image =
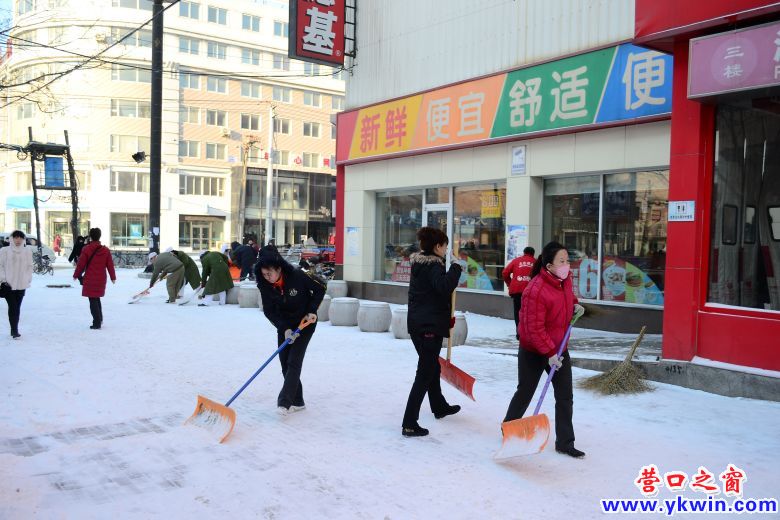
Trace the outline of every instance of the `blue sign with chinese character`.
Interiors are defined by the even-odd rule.
[[[618,46],[595,122],[600,123],[663,114],[671,112],[672,90],[672,56],[630,44]]]

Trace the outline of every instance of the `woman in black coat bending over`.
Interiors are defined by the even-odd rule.
[[[443,231],[429,227],[422,227],[417,234],[421,251],[410,256],[411,276],[408,294],[408,313],[407,324],[409,333],[419,357],[415,379],[410,392],[402,424],[402,435],[407,436],[425,436],[430,432],[418,424],[419,413],[424,397],[427,392],[432,413],[438,419],[457,413],[461,408],[457,405],[449,405],[442,394],[440,379],[441,370],[438,358],[442,347],[443,338],[449,338],[451,323],[451,295],[458,285],[462,267],[454,262],[448,271],[445,268],[445,257],[449,240]]]
[[[277,401],[278,411],[282,416],[305,409],[300,377],[306,349],[316,327],[317,310],[325,294],[325,287],[300,270],[296,269],[283,259],[275,247],[270,245],[261,249],[255,269],[257,283],[262,299],[264,314],[277,329],[278,345],[282,344],[286,339],[290,339],[289,345],[279,353],[284,382]],[[313,323],[304,329],[297,335],[293,334],[304,317],[308,317]]]

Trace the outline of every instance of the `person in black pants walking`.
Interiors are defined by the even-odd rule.
[[[25,245],[25,236],[22,231],[16,230],[11,234],[12,239],[10,245],[0,249],[0,282],[3,286],[4,297],[8,305],[8,314],[12,339],[20,338],[18,327],[21,306],[26,290],[30,285],[32,279],[33,265],[33,248]]]
[[[277,329],[278,345],[290,338],[288,346],[279,353],[284,382],[277,400],[277,408],[280,416],[305,409],[302,386],[300,379],[305,352],[316,328],[317,310],[325,294],[325,287],[302,271],[295,268],[283,259],[275,247],[270,245],[264,247],[260,252],[255,271],[258,286],[261,295],[264,314]],[[304,317],[314,322],[297,334],[293,334]]]
[[[434,416],[438,419],[457,413],[461,406],[448,404],[441,391],[439,355],[443,339],[449,337],[451,325],[451,295],[458,285],[462,269],[461,264],[453,263],[448,271],[445,268],[445,257],[449,240],[443,231],[429,227],[422,227],[417,234],[421,252],[410,255],[411,275],[408,294],[408,308],[407,327],[416,351],[419,356],[415,378],[408,398],[402,425],[402,436],[425,436],[430,432],[418,424],[419,412],[426,393]]]

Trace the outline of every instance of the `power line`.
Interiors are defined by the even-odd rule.
[[[67,71],[63,71],[60,75],[54,78],[45,84],[26,94],[19,99],[13,100],[6,103],[0,107],[2,109],[17,101],[29,100],[29,96],[47,87],[59,79],[75,71],[80,69],[106,52],[134,34],[153,21],[156,16],[161,16],[169,9],[181,1],[179,0],[173,0],[170,4],[162,9],[159,13],[129,32],[124,36],[98,53],[94,55],[78,65]]]

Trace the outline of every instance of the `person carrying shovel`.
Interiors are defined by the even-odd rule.
[[[557,352],[567,335],[567,331],[574,315],[580,315],[585,312],[573,292],[568,253],[564,246],[556,242],[550,242],[544,247],[531,272],[531,280],[523,292],[518,330],[520,345],[518,357],[518,385],[507,410],[504,423],[522,418],[528,408],[543,371],[549,372],[555,365],[556,371],[552,379],[555,401],[555,415],[556,451],[577,458],[583,458],[585,453],[574,447],[575,438],[572,421],[573,405],[572,373],[569,353],[564,344],[561,356]]]
[[[277,400],[278,413],[283,416],[305,409],[300,377],[304,358],[308,344],[316,328],[317,310],[325,295],[325,287],[300,269],[296,269],[281,257],[277,249],[272,244],[261,248],[255,269],[257,284],[261,295],[264,314],[277,330],[278,345],[289,339],[289,346],[279,353],[284,381]],[[298,334],[293,333],[304,318],[312,322]]]
[[[430,432],[418,425],[419,411],[427,392],[433,415],[438,419],[457,413],[462,407],[448,404],[441,391],[439,354],[441,350],[443,338],[449,337],[451,325],[451,295],[458,285],[463,267],[458,263],[452,263],[449,270],[445,270],[445,259],[448,243],[447,235],[441,230],[430,227],[422,227],[417,234],[421,251],[410,256],[411,274],[408,295],[408,308],[407,327],[418,356],[417,372],[408,399],[402,423],[402,435],[409,437],[425,436]]]

